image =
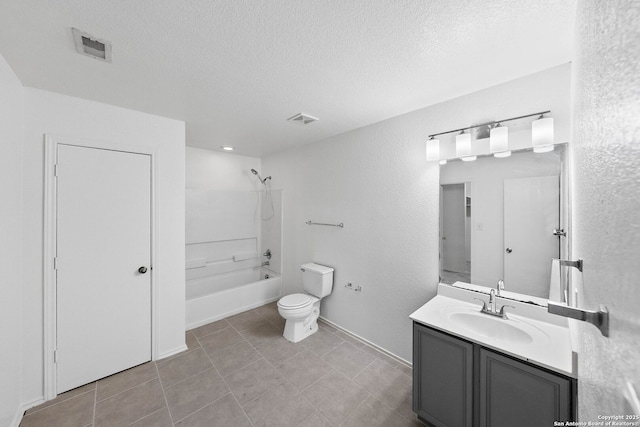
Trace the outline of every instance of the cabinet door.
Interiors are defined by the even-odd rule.
[[[523,426],[552,426],[555,421],[566,421],[571,419],[571,394],[572,390],[571,380],[500,355],[485,349],[480,349],[480,427]]]
[[[414,324],[413,373],[413,410],[424,420],[437,427],[471,427],[473,411],[473,345],[467,342],[428,328],[418,324]]]

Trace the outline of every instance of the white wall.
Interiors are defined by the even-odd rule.
[[[158,281],[159,302],[158,348],[160,357],[184,347],[185,316],[184,311],[184,250],[185,134],[184,123],[121,108],[34,89],[26,88],[25,93],[25,123],[23,189],[23,282],[22,289],[23,307],[22,314],[24,338],[23,349],[23,384],[22,401],[26,404],[41,399],[43,395],[43,273],[42,269],[43,231],[43,170],[44,152],[43,133],[79,138],[87,138],[112,143],[155,149],[157,153],[156,187],[157,203],[156,219],[159,231],[157,262],[154,266],[154,275]]]
[[[569,140],[569,109],[570,65],[561,66],[324,140],[264,158],[261,165],[273,176],[273,188],[284,189],[284,278],[285,294],[302,290],[299,265],[309,260],[335,267],[334,291],[322,303],[321,314],[333,322],[407,360],[411,360],[411,324],[408,315],[435,295],[438,276],[438,163],[425,161],[425,143],[427,135],[471,125],[551,109],[556,120],[557,140]],[[344,229],[305,225],[306,220],[344,223]],[[346,282],[362,286],[363,291],[358,293],[345,289]]]
[[[2,151],[0,158],[0,193],[2,197],[0,208],[0,337],[2,351],[0,372],[0,425],[8,426],[15,422],[14,418],[19,412],[21,405],[20,395],[21,383],[20,373],[21,369],[21,288],[22,280],[20,267],[21,261],[22,163],[23,119],[23,86],[0,54],[0,144]]]
[[[263,189],[257,177],[252,174],[249,170],[254,169],[264,177],[268,175],[261,172],[261,159],[253,157],[237,155],[230,153],[213,151],[190,147],[186,147],[186,188],[205,188],[213,190],[232,191],[259,191]]]
[[[597,421],[597,415],[630,413],[623,407],[622,389],[628,379],[640,392],[640,292],[638,255],[640,251],[640,105],[640,25],[640,3],[633,0],[578,2],[576,25],[573,114],[573,190],[574,212],[573,258],[583,257],[584,261],[583,285],[579,303],[588,308],[597,308],[598,304],[606,304],[611,314],[611,336],[605,339],[593,325],[579,322],[580,347],[579,366],[579,418],[584,421]]]

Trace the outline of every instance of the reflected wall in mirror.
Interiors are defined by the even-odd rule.
[[[565,208],[566,186],[565,145],[557,145],[553,152],[537,154],[531,151],[514,152],[509,158],[481,157],[475,162],[452,161],[440,167],[440,274],[441,282],[450,284],[460,281],[494,288],[499,280],[504,280],[507,291],[545,298],[549,297],[552,258],[562,258],[566,251],[566,237],[555,235],[553,230],[566,227],[567,212]]]

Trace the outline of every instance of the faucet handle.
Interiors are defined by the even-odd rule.
[[[482,302],[482,311],[487,311],[487,309],[486,302],[483,300],[479,298],[474,298],[472,299],[477,300],[481,302]]]
[[[510,305],[503,305],[500,310],[499,314],[502,318],[507,319],[507,316],[505,312],[505,308],[507,307],[515,309],[515,307]]]

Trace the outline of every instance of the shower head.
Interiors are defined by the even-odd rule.
[[[257,176],[262,184],[265,184],[266,181],[271,179],[271,176],[269,176],[263,179],[262,178],[258,172],[254,169],[250,169],[251,173]]]

